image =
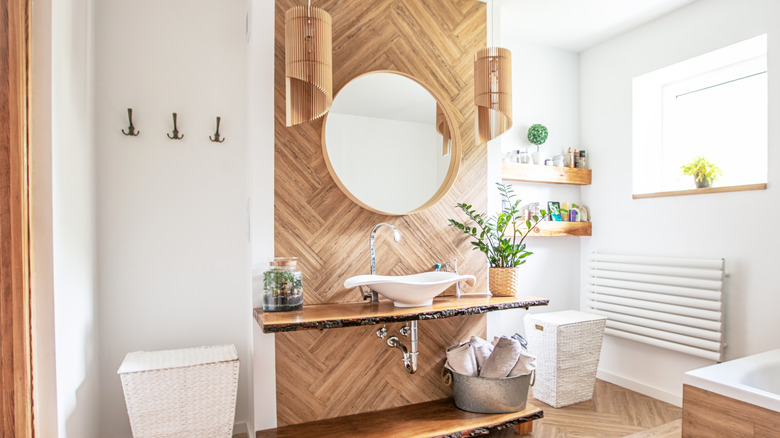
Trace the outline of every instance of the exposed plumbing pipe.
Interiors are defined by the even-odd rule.
[[[410,338],[410,346],[409,350],[396,336],[389,337],[387,341],[388,346],[400,349],[402,351],[404,367],[409,374],[413,374],[417,371],[418,365],[418,331],[417,320],[413,320],[406,326],[401,329],[401,334]]]

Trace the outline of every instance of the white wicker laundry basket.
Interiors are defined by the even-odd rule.
[[[235,412],[239,366],[237,353],[234,345],[224,345],[172,350],[128,353],[118,371],[121,379],[132,430],[134,438],[192,437],[205,438],[231,438]]]
[[[529,352],[537,356],[537,376],[533,391],[534,398],[556,408],[592,399],[600,354],[606,317],[575,311],[562,311],[539,314],[526,314],[524,318],[526,337],[528,341]]]

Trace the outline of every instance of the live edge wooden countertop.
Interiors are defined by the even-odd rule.
[[[294,438],[303,437],[338,438],[347,437],[382,438],[474,437],[514,426],[516,433],[530,433],[532,426],[524,430],[517,428],[544,416],[542,410],[530,404],[523,411],[500,414],[481,414],[462,411],[455,406],[451,398],[432,401],[384,410],[322,420],[259,431],[255,434],[257,438]]]
[[[432,305],[412,308],[395,307],[391,300],[382,300],[378,303],[358,302],[346,303],[305,305],[302,310],[287,312],[264,312],[259,308],[254,310],[255,319],[265,333],[273,333],[313,329],[324,329],[368,325],[415,320],[438,319],[456,316],[480,314],[495,311],[535,306],[548,305],[549,299],[530,296],[494,297],[489,294],[464,294],[460,297],[448,296],[435,298]]]

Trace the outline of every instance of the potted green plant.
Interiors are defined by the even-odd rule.
[[[548,129],[544,125],[540,124],[534,124],[529,127],[527,135],[528,141],[535,145],[536,145],[536,152],[532,153],[532,157],[534,164],[543,164],[543,156],[539,150],[539,146],[546,142],[548,135]]]
[[[705,158],[701,157],[696,157],[689,163],[681,166],[682,175],[689,175],[694,177],[696,188],[701,188],[710,187],[713,181],[714,181],[722,175],[721,169],[716,165]]]
[[[475,240],[472,243],[474,249],[482,252],[486,255],[489,265],[489,290],[495,296],[513,296],[517,293],[520,284],[518,267],[526,262],[526,258],[533,253],[526,249],[525,239],[538,223],[546,217],[547,212],[543,210],[529,219],[524,218],[524,214],[520,209],[520,200],[515,200],[512,185],[497,183],[498,189],[501,195],[503,210],[489,218],[484,214],[477,213],[470,204],[460,203],[455,205],[473,222],[469,224],[460,222],[454,219],[448,219],[450,225],[458,229]]]

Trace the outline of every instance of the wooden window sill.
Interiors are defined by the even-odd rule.
[[[660,192],[641,194],[633,194],[632,199],[641,199],[665,197],[693,195],[719,193],[758,190],[764,190],[768,187],[766,183],[759,184],[754,184],[734,186],[714,187],[675,191]]]

